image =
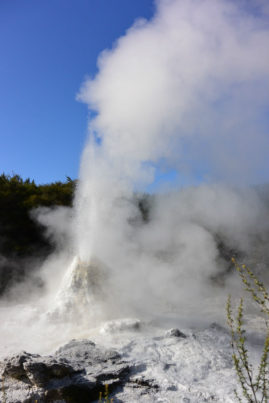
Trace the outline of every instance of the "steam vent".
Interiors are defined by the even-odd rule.
[[[63,320],[78,321],[85,320],[86,316],[85,311],[89,310],[89,314],[94,310],[94,306],[102,302],[105,296],[104,285],[108,275],[105,266],[97,259],[91,259],[91,261],[87,263],[82,261],[77,257],[75,257],[69,267],[64,277],[58,293],[57,293],[54,305],[54,309],[48,312],[49,317],[54,320]]]

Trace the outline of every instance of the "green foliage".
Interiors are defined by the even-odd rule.
[[[71,206],[76,182],[68,178],[65,183],[59,182],[41,185],[36,185],[34,181],[29,179],[24,180],[18,175],[8,175],[2,174],[0,177],[0,294],[2,294],[12,282],[21,281],[33,265],[29,264],[29,259],[33,260],[38,257],[45,257],[52,251],[54,246],[49,239],[44,237],[44,228],[31,218],[31,211],[36,208],[42,206],[50,207],[55,206]]]
[[[103,392],[100,392],[99,394],[99,398],[98,402],[111,403],[113,403],[113,398],[110,399],[109,397],[109,393],[108,384],[105,384],[104,398],[103,396]]]
[[[76,182],[67,177],[66,183],[56,182],[51,184],[37,185],[29,179],[24,180],[18,175],[11,176],[3,174],[0,177],[0,253],[6,256],[29,256],[34,254],[40,249],[49,247],[48,241],[43,238],[42,227],[33,221],[30,215],[31,210],[40,206],[71,206]]]
[[[267,329],[262,353],[258,369],[254,371],[253,366],[250,362],[246,342],[246,332],[243,326],[243,318],[244,314],[243,301],[241,297],[235,317],[232,310],[230,295],[228,298],[226,308],[227,318],[227,322],[231,332],[231,343],[233,350],[233,361],[241,389],[241,393],[235,390],[235,395],[238,401],[242,402],[241,394],[249,403],[259,403],[268,402],[269,396],[268,360],[269,352],[269,329],[268,325],[269,313],[268,305],[269,297],[268,293],[263,284],[249,268],[244,265],[239,265],[234,258],[232,260],[245,286],[245,290],[249,292],[255,302],[258,306],[260,310],[265,316],[265,321]]]

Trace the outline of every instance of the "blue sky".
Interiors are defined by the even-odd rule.
[[[150,18],[155,10],[153,0],[44,0],[0,0],[0,121],[0,171],[7,174],[18,173],[24,178],[29,177],[39,183],[46,183],[59,180],[64,180],[66,175],[76,179],[78,173],[80,156],[87,134],[87,106],[77,102],[75,98],[82,82],[86,76],[94,76],[96,72],[96,63],[98,55],[104,48],[110,48],[115,40],[125,32],[137,17]]]
[[[38,183],[44,183],[78,177],[80,158],[87,136],[88,110],[86,105],[75,100],[84,79],[96,76],[98,55],[105,49],[110,49],[115,41],[124,34],[138,17],[150,19],[155,11],[154,0],[0,0],[0,173],[18,173],[24,178],[34,179]],[[174,187],[178,183],[184,185],[189,183],[196,184],[208,180],[210,173],[213,178],[232,177],[238,172],[235,182],[241,182],[245,176],[252,183],[268,182],[268,167],[268,94],[265,78],[260,89],[254,84],[254,93],[246,98],[246,105],[255,111],[254,115],[245,114],[244,97],[238,103],[238,109],[232,110],[232,102],[236,103],[236,95],[232,92],[225,98],[226,91],[233,86],[223,88],[219,85],[220,99],[228,99],[227,105],[214,104],[206,118],[194,116],[197,121],[214,121],[211,116],[220,115],[219,123],[212,126],[213,137],[208,139],[211,150],[198,132],[188,149],[181,140],[181,147],[184,152],[181,156],[180,172],[156,165],[155,181],[149,190],[155,189],[155,184]],[[254,5],[263,4],[268,8],[255,29],[267,28],[264,32],[268,34],[269,9],[263,0],[242,0],[245,10],[238,7],[239,13],[236,18],[242,18],[241,24],[235,21],[230,25],[239,36],[245,12],[257,20],[259,15]],[[268,63],[266,54],[258,49],[254,57],[256,46],[252,46],[247,55],[249,59],[242,69],[246,73],[253,64],[254,72]],[[244,63],[243,46],[239,45],[235,54],[228,52],[226,62],[233,60]],[[204,18],[211,13],[210,3],[192,1],[192,15],[196,13],[199,5],[205,7]],[[154,94],[149,82],[145,89],[139,76],[136,83],[143,98],[145,90]],[[166,120],[171,108],[166,111],[163,104],[158,107],[159,96],[156,100],[156,110],[162,111]],[[198,61],[192,59],[190,51],[187,57],[190,72]],[[222,32],[217,26],[210,22],[213,34],[217,36]],[[136,105],[132,103],[136,98],[128,97],[128,110],[134,110]],[[158,39],[150,45],[157,48],[156,54],[161,54]],[[165,55],[171,45],[164,39],[165,47],[161,53]],[[223,146],[218,139],[219,129],[223,129]],[[176,61],[174,70],[186,78]],[[113,91],[112,104],[117,103],[117,91]],[[158,56],[152,63],[152,72],[159,62]],[[177,100],[172,97],[166,105],[175,105]],[[147,120],[147,109],[143,120],[140,114],[135,121]],[[207,82],[205,76],[205,88],[213,83]],[[236,70],[237,62],[231,67]],[[124,73],[120,71],[121,82]],[[165,71],[165,78],[171,73]],[[185,163],[187,170],[181,170]],[[189,38],[185,31],[185,41]],[[205,49],[201,49],[201,59]],[[238,119],[238,127],[233,122]],[[138,48],[136,58],[140,57]],[[252,84],[249,77],[249,89]],[[177,91],[179,98],[183,94]],[[251,36],[251,29],[246,33]],[[194,45],[190,40],[190,48]],[[229,129],[234,124],[235,129]],[[223,42],[226,36],[224,31]]]

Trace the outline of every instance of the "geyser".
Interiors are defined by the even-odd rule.
[[[255,16],[246,3],[195,1],[157,1],[156,13],[151,21],[139,20],[116,42],[112,50],[105,50],[98,59],[99,71],[95,78],[86,80],[77,98],[87,103],[96,115],[89,121],[89,140],[82,157],[80,182],[76,197],[75,248],[82,261],[90,261],[92,256],[102,260],[110,272],[110,292],[115,293],[119,305],[114,314],[122,314],[123,309],[138,312],[153,312],[160,309],[199,306],[207,297],[216,295],[221,301],[221,290],[216,290],[209,280],[226,271],[228,265],[220,255],[217,241],[220,237],[231,252],[234,247],[248,256],[258,232],[263,239],[268,230],[268,220],[264,219],[267,209],[255,190],[235,190],[235,186],[240,187],[261,182],[268,178],[267,150],[269,145],[268,122],[264,112],[268,105],[269,74],[267,45],[269,34],[267,15],[261,7]],[[178,171],[179,178],[174,187],[201,182],[199,187],[155,197],[151,213],[151,220],[148,224],[133,225],[139,212],[132,201],[134,191],[143,192],[153,181],[158,189],[158,172]]]
[[[269,145],[268,129],[269,59],[268,49],[269,37],[268,15],[262,2],[234,2],[226,0],[158,0],[156,4],[156,13],[150,21],[140,19],[114,44],[113,49],[102,52],[98,61],[99,70],[95,78],[86,80],[77,97],[96,113],[89,123],[89,138],[82,157],[79,182],[75,198],[74,213],[66,226],[66,218],[61,210],[53,211],[53,218],[41,214],[40,218],[61,243],[59,250],[43,264],[40,272],[47,286],[43,295],[32,295],[36,314],[19,312],[25,318],[24,324],[35,324],[17,336],[17,344],[24,348],[30,331],[32,344],[38,350],[44,339],[53,339],[55,345],[65,339],[87,333],[101,320],[130,316],[148,318],[174,311],[178,318],[185,316],[194,321],[203,313],[204,317],[223,315],[223,302],[229,292],[238,290],[238,283],[232,273],[228,274],[229,263],[220,249],[226,247],[227,255],[236,249],[246,259],[253,255],[258,263],[267,257],[266,246],[269,230],[268,202],[260,190],[248,185],[267,182],[269,175],[267,156]],[[149,221],[144,221],[133,194],[143,194],[153,183],[156,190],[160,190],[159,175],[177,172],[179,177],[168,191],[157,192],[151,199]],[[3,339],[15,339],[6,321],[5,329],[2,334]],[[64,231],[69,235],[63,238]]]
[[[104,287],[105,279],[109,274],[104,268],[101,262],[91,259],[89,263],[86,263],[75,257],[65,273],[52,307],[49,313],[51,319],[62,321],[65,319],[70,320],[75,323],[81,323],[85,317],[85,311],[92,311],[97,304],[101,309],[102,300],[104,299],[105,291]]]

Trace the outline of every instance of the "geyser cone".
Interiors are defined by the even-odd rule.
[[[71,263],[62,281],[59,292],[57,294],[52,308],[49,312],[50,317],[59,320],[84,321],[93,316],[96,309],[100,309],[101,301],[104,301],[105,297],[105,283],[108,276],[107,269],[103,263],[99,259],[93,258],[89,262],[82,261],[76,256]]]

